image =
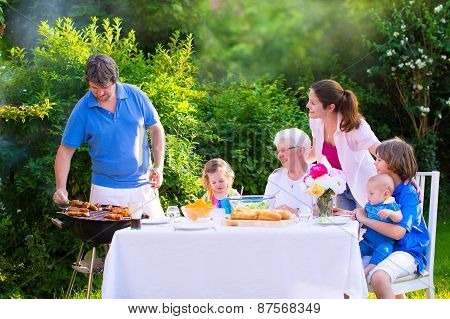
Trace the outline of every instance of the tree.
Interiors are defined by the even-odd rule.
[[[406,114],[418,144],[418,152],[424,151],[428,158],[428,162],[423,164],[429,169],[435,168],[436,164],[429,151],[435,153],[438,127],[443,117],[448,116],[450,108],[450,99],[446,90],[450,49],[447,41],[450,31],[448,24],[450,1],[439,5],[430,10],[424,0],[418,1],[403,1],[399,7],[395,7],[391,18],[385,20],[379,15],[374,16],[379,30],[384,36],[383,43],[369,43],[379,54],[378,64],[368,70],[369,74],[381,74],[395,89],[399,103]]]

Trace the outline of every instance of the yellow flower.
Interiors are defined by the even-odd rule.
[[[313,184],[312,186],[307,189],[307,193],[310,195],[314,196],[319,197],[323,195],[325,191],[325,188],[321,185],[317,184]]]

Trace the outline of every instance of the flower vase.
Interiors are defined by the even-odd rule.
[[[315,216],[324,217],[329,217],[333,215],[333,196],[330,194],[325,194],[323,195],[318,197],[315,204],[313,206],[313,212]]]

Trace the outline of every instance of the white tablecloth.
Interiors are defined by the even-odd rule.
[[[171,226],[161,226],[143,225],[141,230],[124,229],[116,232],[106,259],[102,288],[103,298],[155,298],[159,299],[176,298],[262,298],[266,299],[301,298],[343,298],[344,293],[353,298],[365,298],[368,293],[358,243],[358,222],[352,221],[343,226],[322,226],[310,224],[301,224],[280,228],[220,227],[216,231],[212,229],[195,231],[174,231]]]

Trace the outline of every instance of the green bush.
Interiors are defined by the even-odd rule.
[[[389,102],[389,96],[372,85],[366,86],[362,86],[350,79],[344,76],[341,76],[335,79],[341,84],[343,88],[351,90],[355,93],[358,99],[360,111],[365,118],[380,141],[385,140],[397,135],[401,135],[401,131],[398,127],[397,122],[398,118],[391,116],[385,116],[391,112],[392,112],[392,106]]]
[[[204,121],[209,126],[205,132],[205,137],[199,141],[197,152],[207,160],[218,156],[229,162],[236,174],[235,187],[239,190],[243,186],[246,194],[263,194],[270,173],[280,165],[274,150],[273,140],[275,135],[279,130],[291,127],[297,127],[309,132],[308,116],[298,107],[297,98],[292,90],[285,88],[282,80],[271,82],[261,80],[253,83],[242,81],[211,83],[204,89],[208,91],[208,96],[202,106]],[[305,93],[303,88],[299,88],[297,94],[301,95]]]

